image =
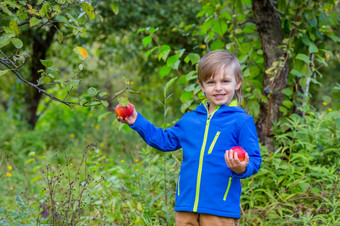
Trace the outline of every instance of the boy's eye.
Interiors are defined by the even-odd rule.
[[[222,82],[227,83],[229,82],[229,80],[225,80]]]
[[[207,81],[206,83],[209,84],[213,84],[215,82],[211,81]]]

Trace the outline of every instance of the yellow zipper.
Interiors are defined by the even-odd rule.
[[[223,199],[225,202],[230,188],[231,184],[232,177],[229,177],[229,180],[227,188],[223,198]]]
[[[180,196],[180,176],[179,174],[178,181],[178,196]]]
[[[204,105],[207,111],[207,120],[205,128],[204,137],[200,153],[199,165],[197,177],[196,190],[195,200],[193,210],[193,212],[197,212],[198,205],[199,199],[200,187],[202,170],[203,166],[203,161],[204,153],[206,145],[208,134],[209,129],[210,121],[215,112],[219,109],[219,107],[221,106],[217,105],[214,110],[210,115],[209,112],[209,111],[206,105],[206,102],[203,102]]]
[[[215,134],[214,140],[213,140],[208,152],[208,154],[211,154],[212,151],[218,138],[220,134],[220,131],[217,131],[216,136]]]

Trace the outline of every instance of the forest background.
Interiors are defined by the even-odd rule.
[[[340,107],[339,62],[339,1],[331,0],[320,1],[284,0],[204,0],[200,1],[160,0],[109,1],[45,0],[5,0],[0,3],[0,191],[0,225],[76,224],[81,225],[173,225],[176,182],[182,156],[181,151],[162,153],[149,147],[127,126],[117,122],[113,110],[119,98],[128,98],[143,115],[156,125],[165,128],[171,126],[186,112],[195,108],[204,98],[197,83],[196,66],[201,56],[210,50],[227,49],[238,57],[242,65],[244,98],[242,107],[255,118],[263,159],[262,167],[258,174],[242,181],[241,225],[334,225],[339,222],[339,148]]]

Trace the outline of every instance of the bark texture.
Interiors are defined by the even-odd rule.
[[[47,32],[42,32],[30,31],[30,35],[33,41],[33,45],[32,50],[33,50],[31,58],[32,59],[31,63],[30,72],[31,73],[30,82],[36,83],[42,75],[37,72],[41,69],[45,69],[40,60],[41,59],[46,59],[46,54],[53,41],[54,34],[56,33],[57,29],[52,26],[51,25],[51,29]],[[26,93],[25,102],[27,106],[28,117],[27,121],[33,130],[35,126],[39,117],[37,113],[38,106],[43,94],[36,89],[30,86],[26,87]],[[58,26],[56,23],[54,26]]]
[[[280,57],[284,57],[284,52],[279,47],[282,43],[284,37],[284,33],[281,24],[280,16],[277,10],[277,2],[274,0],[252,0],[252,5],[255,22],[261,40],[262,48],[264,55],[265,65],[266,69],[272,67],[274,62],[280,60]],[[279,68],[278,72],[274,74],[265,74],[263,84],[263,94],[269,98],[267,103],[262,102],[260,105],[260,114],[259,119],[256,125],[261,143],[269,148],[269,150],[274,150],[272,129],[273,121],[278,120],[281,114],[279,108],[285,97],[281,92],[282,89],[286,88],[287,84],[287,79],[289,71],[289,66],[287,62],[283,67]]]

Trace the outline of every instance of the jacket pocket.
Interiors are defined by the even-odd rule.
[[[218,138],[220,134],[220,130],[219,132],[218,130],[212,142],[208,151],[208,154],[211,154],[212,151]]]
[[[229,191],[231,184],[232,177],[229,177],[228,185],[223,198],[223,201],[226,201],[228,193],[229,193]]]

